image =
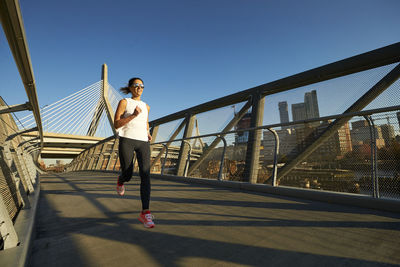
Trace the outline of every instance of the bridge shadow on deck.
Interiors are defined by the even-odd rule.
[[[152,179],[151,209],[155,216],[156,228],[147,230],[136,218],[140,209],[139,180],[134,178],[128,185],[126,195],[120,198],[115,192],[116,174],[99,172],[79,172],[42,176],[36,232],[30,266],[253,266],[388,266],[400,264],[400,214],[391,213],[257,193],[249,193],[237,190]]]

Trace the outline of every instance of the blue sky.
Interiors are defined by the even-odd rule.
[[[182,1],[96,1],[88,0],[52,1],[42,0],[38,1],[20,0],[21,8],[38,91],[39,104],[43,106],[54,102],[100,80],[102,63],[107,63],[109,70],[109,81],[116,89],[125,85],[132,76],[142,77],[146,86],[143,98],[151,107],[150,119],[155,119],[195,105],[355,55],[395,43],[400,41],[400,0],[310,1],[224,0]],[[27,98],[3,31],[0,35],[0,84],[1,96],[11,105],[25,102]],[[292,95],[276,96],[264,122],[278,122],[277,101],[288,100],[289,104],[303,101],[304,92],[311,88],[303,88]],[[339,99],[337,93],[323,95],[322,90],[319,94],[320,105],[336,102],[335,106],[320,113],[338,112],[337,107],[350,100]]]

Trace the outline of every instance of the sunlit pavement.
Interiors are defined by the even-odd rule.
[[[78,172],[41,176],[41,193],[36,224],[36,235],[30,261],[31,266],[192,266],[387,266],[400,264],[400,214],[351,207],[258,193],[253,193],[230,189],[152,179],[151,211],[155,217],[156,228],[145,229],[137,218],[141,207],[138,178],[133,178],[126,186],[125,196],[121,197],[116,194],[116,174],[99,172]]]

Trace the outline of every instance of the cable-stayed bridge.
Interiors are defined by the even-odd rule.
[[[106,112],[106,104],[102,96],[103,86],[103,81],[101,80],[93,84],[52,104],[44,106],[41,110],[41,115],[43,122],[43,128],[45,133],[53,133],[73,135],[107,137],[113,134]],[[117,106],[118,102],[122,98],[116,90],[109,84],[108,97],[111,107],[115,110]],[[35,124],[33,115],[29,115],[20,119],[21,126],[25,128],[32,128]]]
[[[139,204],[139,180],[136,175],[128,185],[126,196],[122,199],[113,191],[119,170],[118,141],[114,134],[112,115],[120,96],[107,81],[107,72],[104,65],[100,81],[50,105],[40,108],[18,1],[0,0],[1,21],[28,97],[29,103],[10,106],[0,98],[0,266],[117,266],[139,264],[149,266],[344,266],[394,266],[400,264],[400,99],[400,43],[394,44],[236,93],[174,113],[150,122],[153,139],[151,143],[152,210],[156,217],[156,228],[149,231],[136,221]],[[45,173],[36,166],[40,155],[48,157],[74,157],[63,173]],[[263,118],[271,116],[274,107],[279,107],[280,122],[265,123]],[[291,103],[292,95],[304,97],[304,103]],[[32,115],[22,118],[14,115],[23,110],[31,111]],[[290,103],[294,121],[285,120]],[[338,106],[338,112],[326,112],[329,105]],[[202,124],[216,130],[205,131]]]
[[[45,106],[40,109],[40,114],[42,119],[43,135],[43,148],[40,155],[42,159],[49,158],[61,159],[60,158],[72,159],[78,156],[81,152],[108,137],[114,135],[113,115],[122,97],[107,81],[107,64],[102,65],[102,79],[99,81],[53,103]],[[20,131],[26,131],[22,136],[28,138],[35,138],[38,134],[35,127],[36,125],[34,114],[30,114],[17,120],[17,124]],[[195,127],[197,135],[200,135],[198,124],[196,121]],[[179,151],[179,147],[171,146],[170,151]],[[201,145],[202,140],[194,140],[193,144],[196,145],[197,141]],[[198,153],[194,149],[193,156],[196,157]],[[174,154],[171,152],[169,158]],[[157,146],[158,151],[161,146]]]
[[[107,82],[107,66],[103,65],[103,76],[101,80],[51,104],[43,106],[40,110],[44,135],[43,147],[41,154],[41,158],[73,158],[92,145],[114,134],[111,116],[107,115],[114,113],[119,101],[123,97]],[[35,128],[36,122],[32,113],[18,120],[18,127],[22,130]],[[32,131],[24,134],[25,137],[32,137],[37,136],[37,131]]]

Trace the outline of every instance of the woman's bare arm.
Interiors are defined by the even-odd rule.
[[[124,113],[126,108],[127,102],[125,99],[122,99],[119,103],[115,114],[114,121],[114,125],[115,129],[117,129],[123,126],[128,123],[133,119],[138,116],[141,111],[142,110],[138,107],[137,106],[133,114],[125,118],[121,118],[121,117]]]

